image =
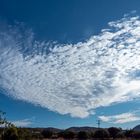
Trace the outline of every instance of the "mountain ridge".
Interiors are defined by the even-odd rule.
[[[134,127],[133,130],[137,130],[140,131],[140,125],[138,125]]]

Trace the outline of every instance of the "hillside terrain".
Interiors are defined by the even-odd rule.
[[[134,127],[133,130],[137,130],[140,131],[140,125],[138,125]]]

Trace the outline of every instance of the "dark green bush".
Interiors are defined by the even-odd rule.
[[[53,134],[54,133],[50,130],[43,130],[42,133],[41,133],[44,138],[51,138]]]
[[[109,127],[111,128],[108,128],[108,132],[109,132],[111,137],[114,138],[116,137],[118,133],[122,131],[120,128],[113,127]]]
[[[98,129],[100,130],[96,130],[93,135],[93,138],[109,138],[110,136],[109,132],[107,131],[109,130],[102,129]]]
[[[17,128],[13,127],[11,128],[7,128],[2,136],[2,140],[19,140],[18,131],[17,133]]]
[[[125,138],[125,134],[123,132],[119,132],[116,136],[116,138]]]
[[[77,136],[79,139],[85,139],[89,138],[89,133],[85,131],[80,131]]]
[[[64,131],[59,133],[59,137],[62,137],[66,139],[70,138],[70,139],[74,138],[76,134],[72,131]]]
[[[132,137],[136,139],[140,139],[140,131],[136,131],[132,133]]]

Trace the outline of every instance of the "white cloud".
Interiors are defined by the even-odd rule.
[[[84,118],[92,114],[96,108],[103,106],[108,106],[114,103],[126,102],[135,98],[139,99],[140,95],[140,71],[140,21],[139,17],[129,17],[109,23],[111,29],[104,29],[98,36],[93,36],[85,42],[80,42],[76,44],[60,44],[40,42],[33,39],[32,33],[23,35],[18,31],[16,29],[4,31],[0,31],[0,87],[6,90],[5,94],[7,94],[12,97],[32,103],[44,107],[62,114],[69,114],[74,117],[79,117]]]
[[[140,120],[140,116],[139,116],[133,112],[127,112],[129,113],[124,113],[116,115],[108,116],[99,116],[99,119],[103,120],[102,121],[116,124],[121,124],[130,122],[139,121]]]
[[[29,127],[32,123],[33,122],[29,119],[22,119],[24,120],[20,120],[12,121],[11,123],[18,127]]]

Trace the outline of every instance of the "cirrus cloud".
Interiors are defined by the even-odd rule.
[[[39,42],[34,40],[32,32],[27,31],[24,35],[15,29],[0,30],[0,87],[8,91],[4,93],[14,98],[45,107],[52,111],[55,111],[61,114],[69,114],[73,117],[77,117],[84,118],[92,114],[95,109],[102,106],[108,106],[115,103],[125,102],[140,97],[140,21],[139,17],[125,17],[125,18],[109,23],[110,29],[104,29],[99,35],[93,36],[85,42],[81,42],[74,44],[63,44]]]
[[[18,127],[27,127],[31,125],[32,123],[33,122],[29,119],[25,119],[21,120],[11,121],[13,122],[11,123]]]
[[[139,121],[140,120],[140,116],[139,116],[134,112],[126,112],[128,113],[116,114],[118,115],[104,116],[99,116],[99,119],[103,120],[102,121],[116,124],[121,124],[130,122]]]

